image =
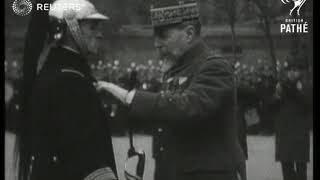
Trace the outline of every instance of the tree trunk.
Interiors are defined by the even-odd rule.
[[[304,36],[304,37],[307,49],[306,54],[307,52],[308,66],[308,70],[310,75],[314,74],[313,73],[313,36],[313,23],[309,23],[312,22],[313,22],[313,1],[311,1],[307,3],[306,6],[303,11],[300,12],[302,17],[303,17],[306,22],[308,22],[308,34],[302,36]]]
[[[230,24],[232,36],[232,49],[234,60],[235,62],[236,58],[236,53],[237,55],[236,48],[236,43],[237,45],[236,40],[235,26],[234,22],[231,22]]]
[[[265,33],[268,43],[270,53],[271,61],[272,59],[273,70],[276,76],[277,72],[276,70],[277,64],[277,62],[275,52],[274,44],[273,39],[271,34],[270,23],[269,19],[268,17],[264,17],[264,21],[263,19],[264,24],[265,28],[264,26]]]

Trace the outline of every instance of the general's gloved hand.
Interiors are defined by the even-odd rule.
[[[129,92],[129,91],[119,86],[109,82],[102,81],[98,81],[98,82],[94,84],[94,85],[98,91],[105,91],[110,93],[115,97],[120,100],[123,104],[128,105],[130,104],[132,100],[135,93],[135,90]]]
[[[110,93],[115,97],[121,101],[122,103],[126,104],[126,97],[128,93],[128,91],[112,83],[107,82],[103,81],[98,81],[98,82],[94,84],[97,90],[100,91],[106,91]]]

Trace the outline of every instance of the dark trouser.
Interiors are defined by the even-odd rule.
[[[242,180],[247,180],[247,174],[246,165],[246,161],[242,161],[244,162],[241,162],[237,170],[238,173],[241,179]]]
[[[282,169],[283,175],[283,180],[307,180],[307,166],[305,162],[281,162]]]
[[[237,175],[237,171],[201,171],[187,172],[183,173],[175,171],[174,168],[168,168],[168,164],[164,164],[162,161],[162,163],[156,160],[155,172],[154,176],[154,180],[239,180]]]
[[[237,174],[237,172],[219,171],[209,171],[205,172],[196,172],[181,174],[183,175],[179,176],[179,180],[239,180]]]

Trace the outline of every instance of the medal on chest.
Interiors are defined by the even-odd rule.
[[[188,77],[184,77],[183,76],[179,77],[171,77],[166,80],[165,81],[163,90],[173,92],[181,92],[187,87]]]

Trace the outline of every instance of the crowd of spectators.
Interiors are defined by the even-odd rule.
[[[296,79],[293,83],[289,74],[286,70],[290,65],[290,61],[277,61],[276,73],[274,73],[272,66],[268,61],[262,59],[258,59],[250,64],[235,61],[233,64],[238,87],[238,104],[243,112],[238,114],[245,116],[247,125],[252,125],[252,133],[261,133],[261,131],[268,133],[273,133],[273,121],[272,112],[275,108],[274,99],[276,91],[280,84],[287,86],[294,84],[294,88],[303,91],[303,85],[312,85],[312,76],[303,77]],[[136,88],[155,92],[159,91],[162,83],[162,77],[163,71],[162,69],[163,61],[159,60],[149,60],[144,63],[131,62],[129,65],[123,65],[120,60],[116,59],[112,61],[100,60],[90,64],[93,73],[97,80],[102,80],[112,82],[128,89]],[[18,97],[20,85],[22,81],[22,65],[16,60],[4,61],[5,75],[5,86],[6,94],[5,99],[7,103],[12,96],[13,101],[5,104],[8,110],[11,114],[20,109]],[[110,99],[109,95],[103,98],[104,105],[111,117],[116,117],[119,113],[119,109],[116,100]]]

